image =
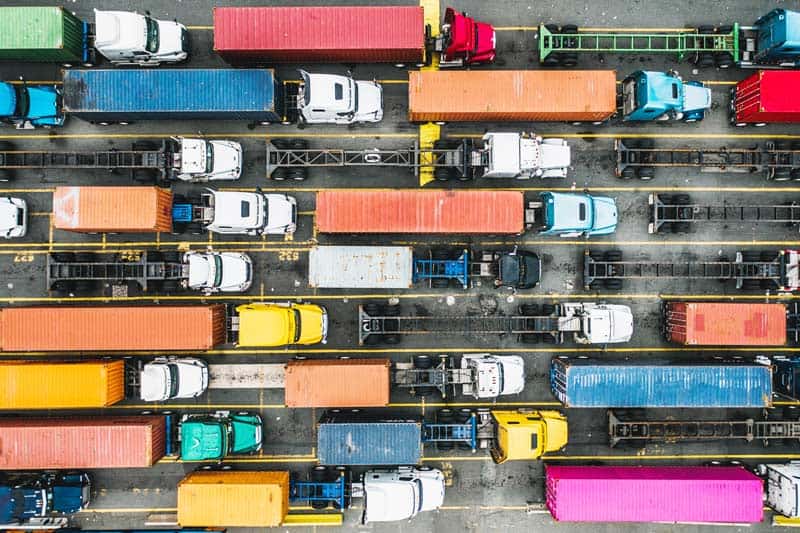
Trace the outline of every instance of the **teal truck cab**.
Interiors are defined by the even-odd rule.
[[[711,108],[711,90],[699,82],[693,81],[685,82],[675,71],[663,72],[637,71],[622,80],[622,121],[672,121],[695,122],[703,119],[707,110]]]
[[[564,237],[572,237],[606,235],[614,233],[618,222],[618,211],[614,198],[590,195],[585,193],[566,193],[544,192],[539,194],[539,202],[530,202],[535,211],[536,224],[539,234],[546,235],[558,235]]]
[[[180,443],[180,453],[182,461],[203,461],[222,460],[228,456],[254,453],[261,449],[263,434],[261,416],[251,413],[243,413],[231,414],[225,411],[220,411],[209,414],[187,414],[180,419],[178,436]]]
[[[89,476],[85,473],[33,473],[29,474],[0,474],[0,529],[14,529],[35,530],[63,528],[68,525],[67,515],[77,512],[87,507],[90,501],[91,485]]]
[[[63,125],[65,120],[62,110],[60,89],[53,85],[29,85],[25,83],[15,84],[0,81],[0,121],[15,125],[19,129],[31,129],[39,127],[46,128]]]
[[[751,28],[742,27],[740,33],[740,43],[741,57],[739,62],[741,66],[751,67],[795,68],[800,66],[800,13],[784,9],[778,8],[759,18]]]

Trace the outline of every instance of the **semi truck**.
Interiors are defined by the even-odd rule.
[[[91,500],[91,481],[88,473],[72,472],[63,473],[26,473],[0,474],[0,530],[51,530],[66,527],[69,523],[69,515],[87,508]]]
[[[684,81],[676,71],[661,72],[643,71],[639,70],[626,77],[622,82],[622,107],[621,116],[623,121],[638,122],[663,121],[681,121],[689,124],[702,120],[712,105],[711,90],[699,81]]]
[[[772,406],[772,371],[769,366],[761,364],[727,364],[723,363],[705,364],[658,361],[636,362],[570,358],[565,356],[552,358],[550,368],[551,392],[567,408],[726,408],[730,407],[751,408],[767,408]]]
[[[162,141],[160,145],[147,141],[138,141],[133,143],[130,150],[109,149],[105,150],[81,151],[19,150],[10,142],[0,141],[0,181],[10,181],[19,170],[47,171],[51,169],[66,170],[103,170],[115,172],[128,171],[134,181],[146,183],[168,183],[172,181],[201,182],[240,179],[242,166],[242,149],[240,143],[227,140],[207,140],[196,138],[174,137]]]
[[[106,416],[55,418],[10,418],[0,419],[5,444],[0,453],[0,470],[132,468],[149,467],[167,456],[186,461],[220,461],[229,456],[253,454],[261,449],[263,433],[261,417],[257,413],[219,411],[215,412],[186,414],[179,417],[172,415]]]
[[[591,251],[587,249],[584,253],[583,270],[583,284],[585,290],[596,290],[602,288],[619,291],[627,280],[637,280],[683,279],[688,280],[716,280],[722,282],[734,282],[737,290],[775,290],[785,293],[796,292],[800,287],[800,252],[796,250],[737,251],[733,257],[718,256],[708,261],[692,260],[655,261],[651,260],[625,259],[621,250]]]
[[[731,88],[731,96],[729,112],[730,122],[737,127],[751,125],[759,127],[772,123],[800,123],[800,106],[795,101],[793,96],[800,85],[800,74],[795,71],[760,71],[741,81]],[[800,26],[800,14],[797,14],[797,21]]]
[[[474,452],[478,449],[488,449],[492,458],[498,464],[511,460],[537,460],[547,453],[558,451],[567,444],[567,419],[558,411],[510,410],[491,410],[482,408],[476,411],[444,409],[437,411],[436,422],[426,422],[418,418],[401,418],[361,411],[325,411],[317,425],[317,449],[320,465],[393,465],[419,464],[425,443],[441,450],[450,450],[457,446]]]
[[[761,17],[751,26],[745,26],[738,23],[717,25],[702,25],[677,32],[660,30],[640,31],[629,31],[613,29],[603,30],[583,30],[572,24],[560,26],[553,24],[540,24],[538,32],[539,61],[544,66],[574,68],[578,63],[578,54],[589,53],[601,57],[605,54],[673,54],[680,61],[686,60],[701,68],[715,67],[725,69],[735,65],[744,68],[796,68],[800,62],[797,34],[800,29],[800,14],[790,10],[778,8]]]
[[[528,229],[543,235],[556,235],[568,237],[608,235],[616,230],[619,215],[614,198],[581,193],[567,193],[545,192],[538,194],[536,200],[526,201],[524,193],[517,191],[440,191],[426,190],[384,191],[358,191],[328,190],[317,193],[315,222],[319,233],[392,233],[411,234],[415,233],[438,234],[519,234]]]
[[[0,236],[6,239],[19,238],[23,237],[27,234],[28,218],[28,208],[26,199],[7,196],[8,197],[0,197]]]
[[[437,29],[424,22],[423,7],[414,6],[349,6],[277,7],[215,7],[214,12],[214,51],[232,64],[327,62],[351,64],[360,63],[392,63],[399,67],[430,64],[437,59],[437,67],[442,68],[491,63],[495,58],[496,35],[491,25],[476,21],[465,13],[446,7],[443,23]],[[270,32],[259,31],[265,27],[273,28]]]
[[[284,83],[277,79],[272,69],[163,69],[153,70],[95,69],[91,70],[65,70],[63,77],[63,112],[99,125],[124,124],[140,120],[244,120],[261,124],[294,122],[348,124],[359,122],[379,122],[383,116],[382,88],[378,83],[370,81],[355,81],[349,76],[301,72],[302,83]],[[213,89],[220,87],[236,87],[230,91]]]
[[[12,125],[18,129],[50,128],[61,126],[65,123],[65,116],[61,107],[63,95],[62,89],[58,85],[40,84],[33,84],[29,85],[21,78],[20,83],[14,84],[0,81],[0,122]]]
[[[266,156],[268,177],[279,181],[290,179],[301,181],[306,179],[310,170],[314,168],[386,167],[407,169],[419,178],[421,168],[432,168],[434,177],[437,181],[444,182],[453,180],[466,181],[484,178],[510,178],[521,179],[544,178],[566,178],[571,161],[570,148],[565,140],[558,138],[543,138],[532,133],[488,132],[478,141],[472,139],[450,140],[442,139],[435,141],[432,148],[422,149],[416,141],[412,147],[401,149],[379,149],[375,148],[343,149],[311,148],[308,139],[275,139],[268,142]]]
[[[238,252],[191,251],[187,252],[156,251],[150,250],[135,254],[108,254],[88,252],[54,252],[47,255],[46,274],[47,290],[62,294],[83,294],[100,292],[116,296],[124,296],[141,291],[153,294],[160,292],[170,294],[184,290],[199,291],[206,295],[223,292],[244,292],[250,288],[253,278],[252,259],[246,254]]]
[[[565,303],[523,304],[513,314],[481,315],[457,314],[453,315],[401,314],[401,307],[395,304],[387,305],[370,303],[358,307],[359,345],[398,344],[403,336],[427,334],[452,335],[513,335],[522,343],[532,344],[542,342],[549,344],[560,344],[570,340],[579,344],[615,344],[629,341],[633,333],[633,316],[629,306],[594,302],[569,302]]]
[[[88,233],[146,233],[163,232],[176,234],[185,233],[199,234],[206,231],[222,234],[262,235],[267,234],[285,235],[295,232],[297,221],[297,202],[294,197],[283,194],[266,194],[261,192],[217,191],[210,189],[187,196],[175,194],[170,190],[152,186],[109,187],[97,186],[56,186],[53,196],[53,224],[56,229]]]
[[[258,347],[279,346],[286,344],[314,344],[326,341],[328,328],[327,310],[320,306],[306,303],[256,302],[228,308],[222,304],[202,305],[91,305],[8,307],[0,309],[0,351],[8,353],[39,351],[59,352],[160,351],[206,351],[226,343],[233,343],[238,346]]]
[[[541,275],[541,259],[534,252],[516,249],[509,251],[494,250],[473,252],[469,250],[435,249],[426,252],[414,251],[412,247],[378,246],[316,246],[309,251],[309,286],[315,288],[334,288],[338,289],[355,288],[410,288],[419,283],[424,283],[432,288],[446,288],[454,284],[465,289],[488,282],[495,287],[508,287],[514,289],[529,289],[538,286]]]

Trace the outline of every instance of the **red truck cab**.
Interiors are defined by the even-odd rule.
[[[496,55],[496,36],[494,28],[489,24],[476,21],[465,13],[459,13],[448,7],[445,13],[444,22],[441,28],[441,35],[444,39],[444,51],[441,56],[440,66],[464,66],[494,62]]]

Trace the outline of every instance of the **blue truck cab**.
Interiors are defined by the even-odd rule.
[[[695,122],[703,119],[707,110],[711,107],[711,90],[699,82],[691,81],[685,83],[677,73],[672,71],[666,72],[637,71],[624,79],[622,83],[623,105],[623,121],[663,121],[667,120],[689,122]]]
[[[66,120],[62,111],[61,92],[56,86],[48,85],[11,84],[6,82],[0,82],[0,121],[15,125],[19,129],[33,129],[31,128],[62,126]]]
[[[91,485],[89,476],[85,473],[33,473],[31,474],[17,474],[0,477],[0,528],[17,527],[21,529],[53,529],[65,527],[67,523],[67,516],[86,508],[90,501]]]
[[[614,198],[590,195],[585,193],[566,193],[544,192],[539,195],[541,201],[533,205],[540,208],[541,215],[536,217],[539,233],[545,235],[558,235],[564,237],[570,237],[608,235],[615,232],[618,221],[618,211]]]
[[[758,19],[754,25],[756,33],[755,38],[756,42],[755,51],[750,59],[755,63],[761,65],[778,65],[786,67],[795,67],[800,66],[800,13],[783,9],[777,8]],[[749,52],[744,51],[745,59]]]
[[[775,393],[783,397],[796,400],[800,398],[800,357],[775,357],[772,359],[773,369],[773,389]]]

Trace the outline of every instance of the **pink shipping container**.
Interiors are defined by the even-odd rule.
[[[566,466],[554,465],[546,467],[546,505],[555,520],[571,522],[680,522],[703,523],[757,523],[763,520],[763,480],[741,467],[674,467],[608,466]]]
[[[318,7],[214,7],[214,51],[230,63],[368,62],[417,63],[423,60],[425,49],[423,8],[419,6],[387,6],[381,7],[322,6]]]

